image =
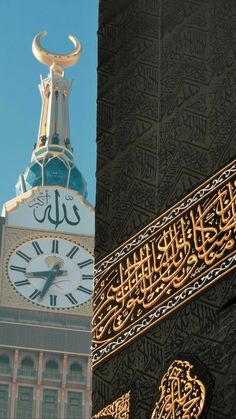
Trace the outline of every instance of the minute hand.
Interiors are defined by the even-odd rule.
[[[60,266],[61,265],[57,264],[56,265],[55,264],[50,272],[49,270],[48,278],[45,283],[43,288],[40,294],[40,298],[43,298],[47,291],[49,289],[59,272]]]

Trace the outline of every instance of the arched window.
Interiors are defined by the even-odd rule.
[[[0,364],[3,365],[9,365],[10,361],[8,356],[4,354],[2,355],[0,355]]]
[[[47,362],[46,360],[44,375],[45,378],[58,379],[60,378],[59,370],[59,366],[57,361],[53,360],[48,360]]]
[[[70,367],[70,371],[73,372],[81,373],[82,376],[82,368],[80,364],[76,362],[75,362],[71,364]]]
[[[81,365],[77,362],[73,362],[69,367],[68,379],[74,381],[84,381],[83,370]]]
[[[20,367],[19,374],[23,376],[34,376],[36,375],[36,371],[34,367],[34,362],[32,358],[30,357],[24,357],[21,361],[21,365]]]
[[[58,371],[58,363],[54,360],[50,360],[46,362],[46,368],[47,370],[51,370]]]
[[[26,357],[22,360],[21,365],[23,367],[33,368],[34,367],[34,363],[32,359],[30,357]]]
[[[3,355],[0,355],[0,372],[2,373],[6,373],[6,374],[10,372],[10,361],[9,357],[5,354],[1,354]]]

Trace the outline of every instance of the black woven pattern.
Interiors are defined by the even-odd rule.
[[[96,253],[99,260],[150,221],[235,157],[236,153],[236,89],[236,2],[232,0],[109,0],[100,0],[98,86],[98,121],[97,144],[98,148],[96,224]],[[127,391],[132,390],[132,419],[149,419],[155,402],[159,398],[158,385],[171,360],[180,353],[187,353],[204,364],[209,375],[207,410],[203,417],[210,419],[236,418],[235,391],[236,374],[235,355],[235,274],[232,273],[179,310],[95,370],[93,381],[93,408],[94,414]]]

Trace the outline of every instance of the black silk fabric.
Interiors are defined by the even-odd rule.
[[[146,225],[236,157],[236,124],[235,111],[236,51],[235,47],[236,31],[236,3],[232,0],[128,0],[99,0],[98,57],[97,154],[96,245],[96,257],[99,261]],[[155,404],[160,396],[158,387],[172,360],[184,354],[204,366],[201,380],[206,383],[207,398],[202,417],[210,419],[232,418],[236,416],[234,390],[236,373],[234,360],[235,328],[235,274],[234,270],[206,290],[131,343],[123,350],[110,357],[94,370],[93,381],[93,414],[97,413],[124,394],[131,390],[131,419],[149,419]]]

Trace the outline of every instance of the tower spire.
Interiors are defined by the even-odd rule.
[[[56,54],[45,49],[40,43],[41,38],[45,36],[48,32],[40,32],[34,39],[32,45],[33,55],[42,63],[50,67],[50,72],[47,78],[43,79],[41,76],[41,83],[39,87],[42,99],[42,106],[38,137],[36,149],[37,151],[46,144],[49,146],[57,144],[72,151],[70,144],[69,120],[68,105],[68,98],[71,87],[71,81],[65,80],[64,77],[64,68],[74,65],[79,60],[81,51],[81,44],[75,36],[69,35],[69,39],[74,43],[75,48],[71,53],[65,54]]]
[[[77,63],[80,57],[81,51],[81,45],[78,39],[70,34],[68,38],[74,43],[74,48],[69,54],[56,54],[45,49],[40,42],[41,38],[45,36],[48,32],[40,32],[34,39],[32,45],[33,53],[38,60],[50,68],[48,76],[44,78],[41,75],[41,83],[39,86],[42,102],[41,114],[37,141],[33,152],[30,166],[25,169],[16,186],[18,195],[36,186],[46,186],[53,185],[62,186],[77,190],[84,196],[86,196],[86,183],[81,174],[74,164],[73,151],[70,140],[68,101],[72,82],[64,79],[64,68],[71,66]]]

